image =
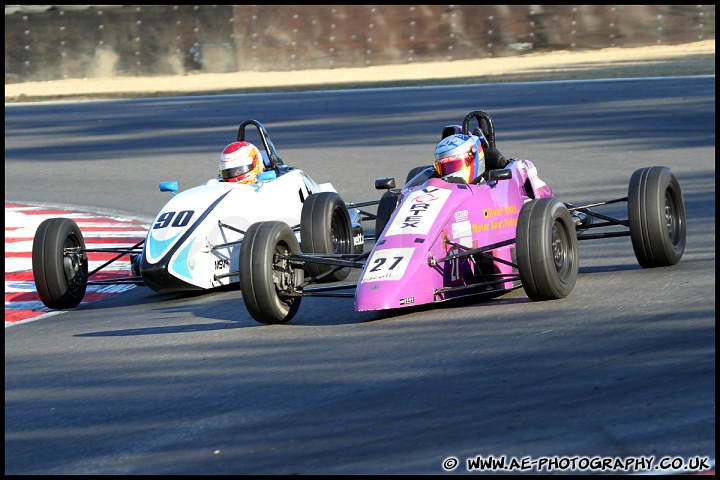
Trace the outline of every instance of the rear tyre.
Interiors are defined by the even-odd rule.
[[[34,237],[32,251],[32,261],[33,275],[37,292],[43,304],[52,309],[66,309],[73,308],[80,304],[86,291],[87,285],[88,261],[83,235],[77,225],[72,219],[64,218],[45,219],[39,226]]]
[[[300,253],[300,247],[293,231],[287,223],[276,221],[253,223],[246,232],[241,245],[239,263],[240,288],[246,307],[253,318],[260,323],[269,324],[285,323],[294,317],[299,307],[302,297],[285,295],[294,290],[294,287],[302,282],[304,274],[302,268],[291,263],[288,259],[276,256]]]
[[[300,231],[301,248],[304,253],[319,254],[349,254],[353,253],[352,226],[347,207],[339,194],[332,192],[321,192],[309,196],[302,205]],[[305,272],[312,277],[331,272],[317,281],[321,282],[331,282],[343,280],[349,276],[350,266],[338,270],[336,266],[305,262]]]
[[[669,266],[678,263],[684,252],[686,240],[686,216],[683,198],[678,180],[669,168],[658,166],[637,169],[631,177],[628,194],[628,215],[630,234],[634,252],[639,264],[645,268]]]
[[[518,218],[516,249],[518,268],[523,287],[529,298],[536,301],[559,299],[568,296],[576,284],[579,263],[578,254],[577,236],[571,216],[564,204],[555,198],[541,198],[532,200],[523,205]]]

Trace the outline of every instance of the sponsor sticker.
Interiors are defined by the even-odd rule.
[[[460,222],[468,220],[469,216],[469,211],[467,210],[463,210],[461,211],[457,211],[454,213],[454,217],[456,222]]]
[[[405,234],[422,235],[426,235],[431,227],[434,223],[452,190],[442,188],[432,187],[428,187],[423,189],[412,192],[400,207],[391,225],[385,233],[385,237],[393,235]]]
[[[462,237],[468,237],[472,235],[472,229],[470,221],[465,221],[461,222],[457,222],[452,224],[452,237],[456,239]]]
[[[359,233],[353,237],[353,245],[356,246],[363,245],[364,243],[364,237],[362,233]]]

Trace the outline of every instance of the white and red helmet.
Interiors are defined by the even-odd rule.
[[[226,146],[221,155],[219,168],[221,181],[241,183],[245,184],[250,183],[254,183],[256,175],[264,171],[264,165],[260,151],[251,143],[243,141],[235,141]]]

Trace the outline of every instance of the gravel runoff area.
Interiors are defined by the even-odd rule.
[[[218,74],[191,74],[175,76],[91,78],[5,84],[5,103],[56,100],[73,100],[245,93],[410,86],[580,79],[696,75],[715,75],[715,39],[681,45],[628,48],[614,48],[586,51],[555,51],[525,54],[520,56],[395,65],[282,72],[266,72],[248,71]]]

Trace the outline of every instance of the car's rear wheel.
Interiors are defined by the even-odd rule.
[[[340,195],[334,192],[321,192],[309,196],[303,204],[301,213],[300,234],[301,249],[304,253],[319,254],[351,254],[353,250],[352,225],[347,207]],[[344,280],[349,275],[350,267],[337,268],[336,266],[316,263],[305,262],[305,271],[309,276],[313,277],[323,274],[327,274],[317,280],[320,282],[330,282]]]
[[[571,215],[563,203],[553,198],[542,198],[532,200],[523,205],[518,218],[516,245],[518,269],[524,290],[531,300],[548,300],[564,298],[570,293],[576,284],[579,263],[577,237]]]
[[[81,303],[87,287],[88,260],[83,235],[75,222],[68,218],[53,218],[44,220],[38,227],[34,237],[32,249],[32,259],[33,275],[37,292],[43,304],[52,309],[66,309],[75,307]]]
[[[245,233],[240,249],[239,264],[240,287],[245,305],[252,317],[260,323],[274,324],[287,322],[295,316],[299,307],[302,297],[286,295],[294,291],[294,287],[303,282],[304,276],[302,268],[286,259],[287,255],[300,253],[300,247],[293,231],[286,223],[278,221],[266,221],[252,224]]]
[[[678,180],[669,168],[658,166],[637,169],[631,177],[628,193],[628,215],[630,234],[634,252],[640,265],[645,268],[669,266],[678,263],[684,252],[686,240],[686,216],[683,198]]]

